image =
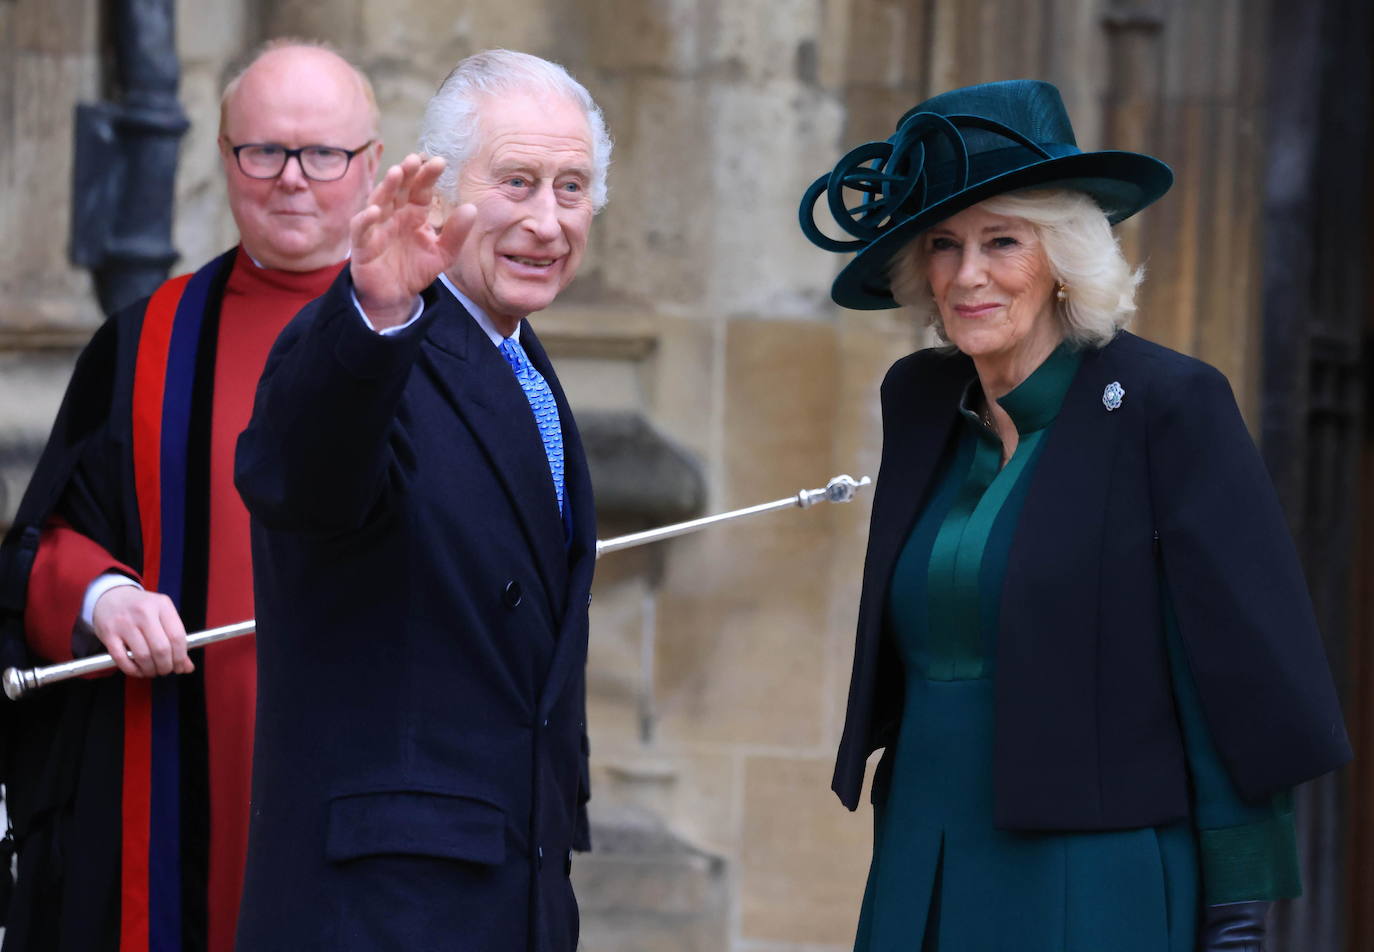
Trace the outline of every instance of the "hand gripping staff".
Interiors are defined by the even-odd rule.
[[[743,508],[603,540],[596,542],[596,558],[610,553],[692,533],[717,524],[786,508],[807,509],[820,502],[844,503],[852,500],[858,489],[872,484],[867,475],[856,480],[846,474],[831,478],[824,488],[799,490],[795,495]],[[3,672],[3,691],[10,700],[18,700],[40,687],[73,678],[114,669],[115,663],[109,654],[99,654],[63,663],[27,669],[9,668]],[[187,638],[187,649],[193,649],[256,632],[255,619],[190,634]]]

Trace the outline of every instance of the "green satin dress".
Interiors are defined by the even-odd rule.
[[[1298,893],[1294,827],[1287,797],[1255,806],[1237,796],[1207,735],[1194,687],[1178,650],[1169,652],[1194,789],[1194,816],[1168,826],[1107,832],[1023,833],[994,829],[992,775],[995,637],[1010,543],[1036,461],[1079,363],[1079,354],[1064,344],[1000,403],[1018,427],[1019,446],[1003,467],[1000,441],[969,408],[978,393],[972,380],[961,410],[964,419],[934,490],[896,564],[887,605],[887,636],[894,638],[905,668],[905,703],[886,802],[875,808],[875,847],[854,949],[862,952],[1193,952],[1199,903],[1271,898]],[[1161,637],[1173,637],[1177,627],[1168,621]]]

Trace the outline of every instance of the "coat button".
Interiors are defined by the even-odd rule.
[[[506,606],[511,609],[515,608],[521,603],[523,594],[521,586],[518,581],[513,580],[509,580],[506,584],[503,591],[503,600]]]

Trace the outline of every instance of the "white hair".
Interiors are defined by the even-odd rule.
[[[498,48],[468,56],[452,70],[426,106],[418,142],[419,152],[446,159],[446,167],[437,184],[440,192],[457,200],[457,182],[463,167],[480,148],[479,110],[484,98],[497,93],[528,92],[550,92],[564,96],[582,109],[591,133],[592,180],[589,189],[594,209],[599,210],[605,205],[612,144],[602,112],[587,90],[560,65],[528,54]]]
[[[1066,338],[1079,345],[1099,347],[1107,344],[1135,313],[1135,291],[1145,275],[1143,267],[1131,270],[1103,210],[1087,194],[1069,189],[1042,188],[1005,193],[985,200],[977,206],[991,213],[1024,219],[1035,229],[1055,279],[1066,287],[1067,301],[1056,304],[1054,311]],[[925,247],[919,236],[906,244],[893,258],[889,267],[893,297],[901,304],[912,307],[921,323],[929,324],[945,340],[941,321],[927,281]]]

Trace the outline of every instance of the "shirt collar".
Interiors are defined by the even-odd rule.
[[[440,273],[439,279],[473,317],[494,345],[499,348],[505,339],[495,328],[486,313],[458,288],[446,273]],[[520,327],[518,323],[512,336],[519,343]]]

